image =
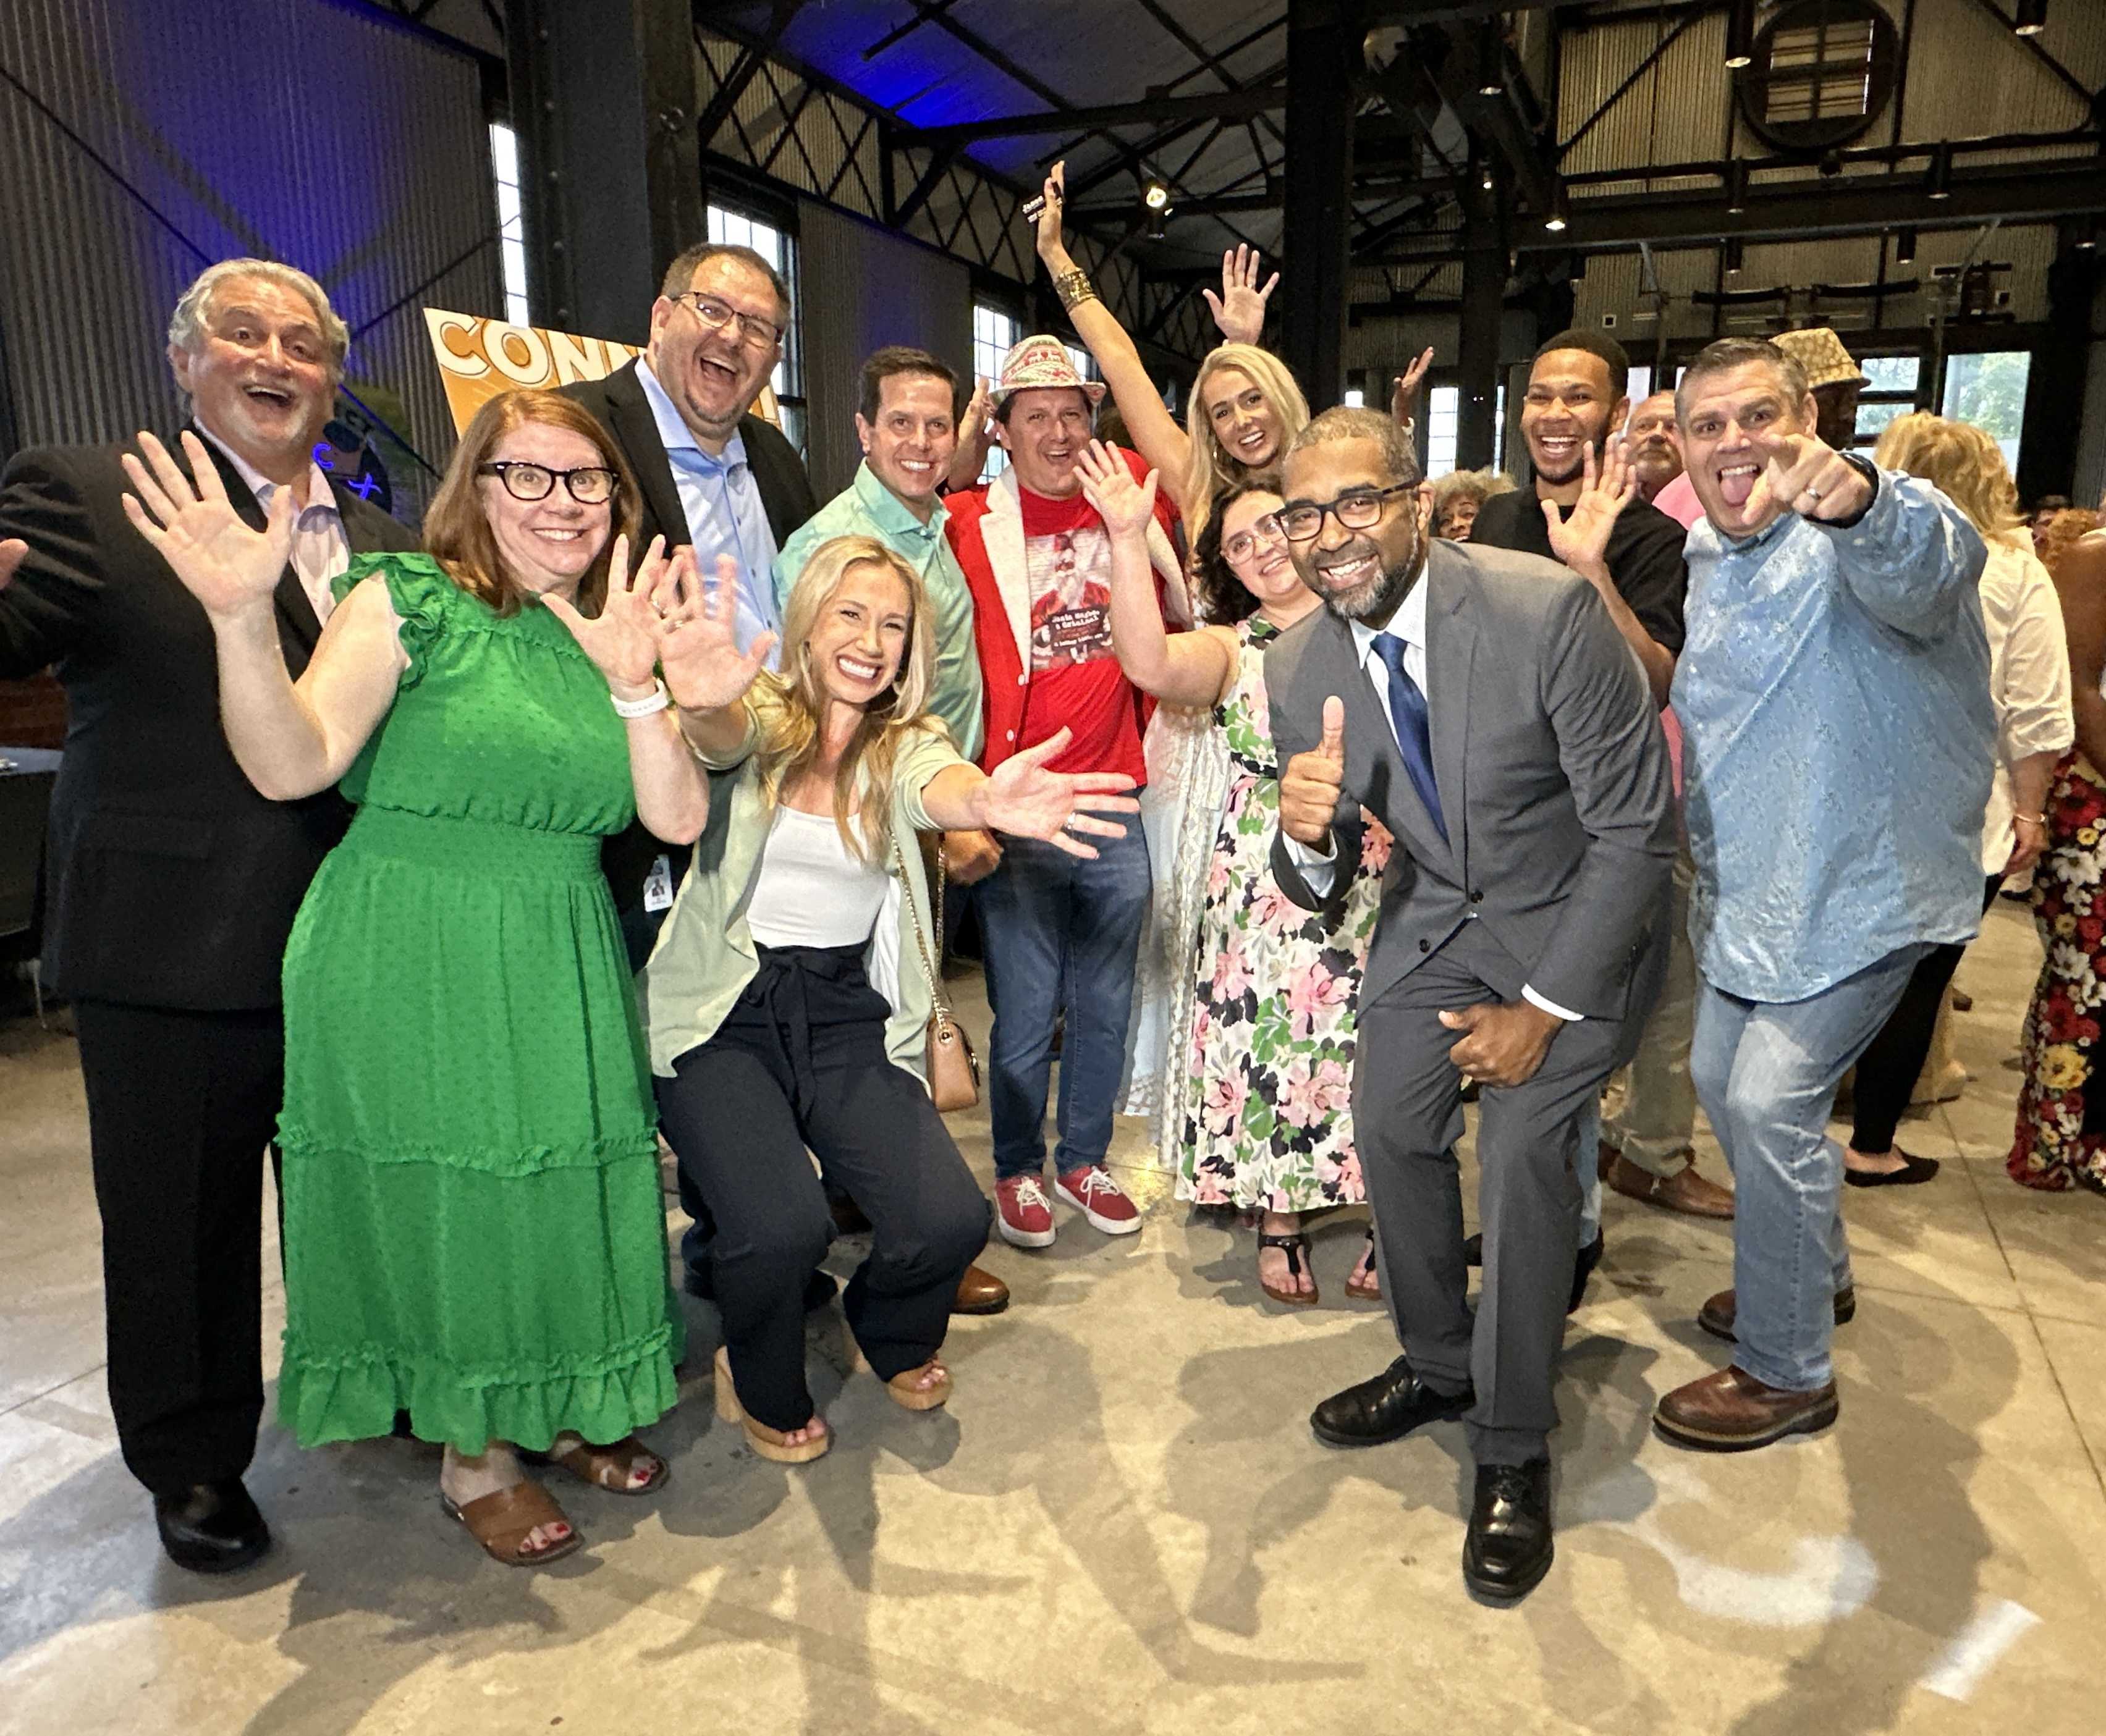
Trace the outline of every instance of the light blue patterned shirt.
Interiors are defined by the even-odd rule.
[[[1750,1000],[1785,1003],[1808,998],[1911,942],[1962,942],[1978,929],[1983,884],[1978,839],[1997,747],[1987,644],[1976,584],[1986,559],[1983,542],[1959,510],[1929,483],[1882,470],[1871,508],[1849,529],[1826,529],[1790,511],[1759,535],[1735,544],[1704,520],[1687,536],[1687,638],[1673,683],[1672,702],[1683,732],[1687,825],[1696,869],[1689,928],[1700,970],[1716,989]]]
[[[743,651],[764,632],[777,633],[779,640],[768,660],[770,668],[779,667],[780,629],[771,571],[777,548],[741,435],[734,432],[719,458],[703,450],[646,361],[639,360],[636,374],[650,407],[674,477],[699,570],[706,577],[713,574],[717,557],[731,554],[740,569],[735,625],[736,643]]]
[[[777,607],[786,611],[791,592],[812,554],[822,543],[845,535],[874,537],[904,558],[921,578],[930,602],[936,658],[928,707],[946,724],[963,757],[977,761],[983,745],[983,687],[975,633],[974,606],[967,581],[944,533],[948,510],[939,499],[925,525],[880,481],[866,463],[860,464],[849,487],[826,503],[790,538],[774,562],[773,579]]]

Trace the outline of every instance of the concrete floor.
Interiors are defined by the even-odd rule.
[[[1342,1296],[1361,1229],[1348,1214],[1319,1233],[1322,1308],[1288,1313],[1259,1295],[1248,1237],[1192,1220],[1138,1161],[1140,1124],[1122,1125],[1122,1178],[1150,1208],[1140,1236],[1112,1242],[1066,1216],[1054,1249],[988,1255],[1017,1293],[1007,1315],[959,1323],[948,1349],[958,1390],[948,1411],[910,1416],[815,1348],[816,1389],[840,1443],[815,1467],[791,1470],[755,1459],[712,1415],[707,1384],[714,1311],[695,1303],[685,1403],[651,1436],[674,1467],[662,1497],[637,1503],[559,1483],[589,1549],[540,1574],[498,1568],[439,1515],[431,1451],[390,1441],[303,1453],[267,1425],[250,1482],[280,1539],[267,1563],[229,1583],[201,1581],[166,1565],[115,1447],[103,1382],[96,1235],[73,1045],[25,1020],[0,1026],[0,1732],[683,1732],[722,1728],[856,1733],[1354,1731],[1685,1733],[2095,1732],[2106,1727],[2100,1568],[2106,1557],[2106,1201],[2030,1194],[2005,1179],[2017,1029],[2039,954],[2023,913],[2000,903],[1960,976],[1976,1000],[1956,1048],[1976,1079],[1965,1098],[1908,1123],[1903,1140],[1950,1166],[1929,1187],[1850,1195],[1861,1311],[1837,1343],[1844,1418],[1828,1434],[1740,1457],[1687,1454],[1650,1435],[1654,1397],[1720,1362],[1692,1316],[1730,1276],[1729,1231],[1611,1199],[1607,1259],[1569,1336],[1561,1398],[1558,1563],[1517,1610],[1475,1604],[1459,1578],[1468,1477],[1457,1425],[1369,1452],[1327,1452],[1306,1432],[1311,1403],[1395,1353],[1386,1318]],[[986,1173],[985,1116],[957,1118],[966,1153]]]

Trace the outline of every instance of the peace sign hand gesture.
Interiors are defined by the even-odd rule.
[[[235,512],[216,467],[199,437],[186,430],[181,437],[195,483],[151,432],[137,436],[144,459],[127,452],[120,462],[135,491],[122,497],[127,517],[214,620],[236,618],[259,607],[267,609],[290,556],[295,502],[289,485],[275,490],[261,531],[252,528]]]
[[[1606,576],[1606,551],[1616,521],[1636,494],[1636,477],[1629,464],[1626,442],[1616,438],[1609,441],[1597,474],[1592,441],[1583,446],[1583,491],[1567,513],[1562,515],[1556,502],[1541,502],[1553,553],[1560,562],[1584,577]]]
[[[655,630],[659,664],[674,702],[686,712],[715,712],[739,703],[753,683],[777,642],[773,633],[760,634],[745,653],[737,650],[735,633],[737,564],[730,556],[719,556],[712,578],[698,575],[691,550],[682,549],[686,560],[670,564],[658,578],[654,600],[660,615]]]
[[[1275,270],[1261,289],[1256,284],[1261,263],[1260,252],[1245,244],[1223,253],[1221,293],[1217,296],[1210,288],[1202,291],[1225,342],[1257,343],[1262,330],[1270,297],[1279,283],[1280,273]]]

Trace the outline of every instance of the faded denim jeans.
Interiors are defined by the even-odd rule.
[[[1910,944],[1804,1000],[1783,1003],[1750,1001],[1700,983],[1692,1058],[1694,1085],[1734,1174],[1738,1203],[1734,1223],[1736,1367],[1769,1386],[1795,1391],[1815,1391],[1830,1382],[1834,1297],[1852,1278],[1842,1209],[1843,1152],[1826,1130],[1840,1078],[1885,1023],[1925,946]]]

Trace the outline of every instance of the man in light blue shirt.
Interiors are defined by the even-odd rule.
[[[1978,835],[1996,749],[1987,639],[1976,588],[1986,550],[1963,513],[1931,485],[1823,444],[1803,369],[1782,350],[1762,340],[1725,339],[1701,351],[1680,383],[1678,411],[1687,470],[1707,516],[1688,535],[1687,636],[1671,695],[1683,733],[1687,824],[1696,871],[1690,927],[1701,982],[1692,1061],[1692,1081],[1736,1178],[1735,1286],[1705,1304],[1699,1324],[1736,1345],[1732,1367],[1666,1394],[1655,1413],[1660,1431],[1684,1445],[1735,1451],[1826,1427],[1839,1413],[1829,1340],[1856,1306],[1839,1204],[1844,1157],[1825,1129],[1840,1077],[1882,1027],[1924,951],[1974,935],[1982,911]]]

